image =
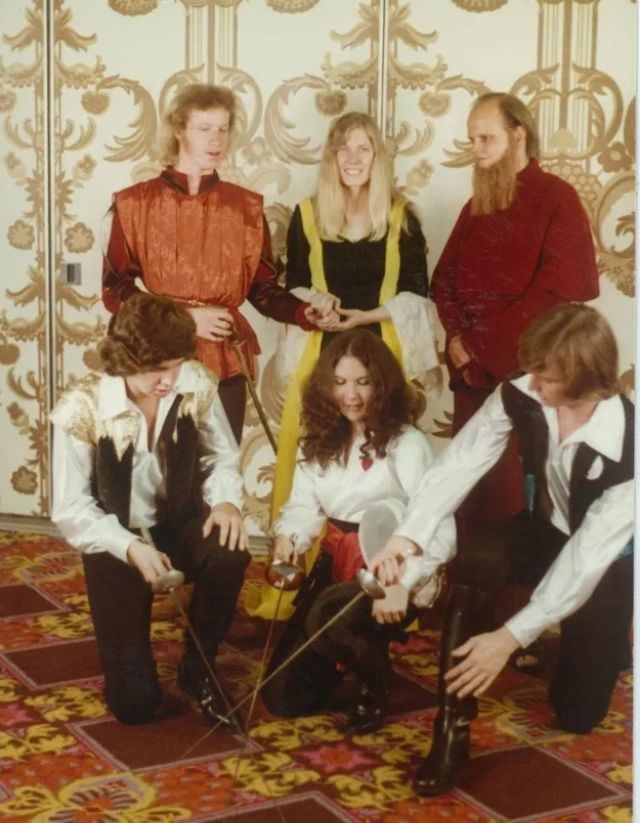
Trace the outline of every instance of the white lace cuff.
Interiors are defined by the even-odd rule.
[[[407,380],[417,379],[423,382],[429,382],[426,377],[427,373],[440,366],[435,342],[436,332],[436,324],[433,306],[429,300],[409,292],[401,292],[393,297],[385,304],[395,328],[402,350],[404,371]]]

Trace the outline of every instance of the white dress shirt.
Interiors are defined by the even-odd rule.
[[[567,542],[532,595],[529,603],[505,624],[522,647],[527,646],[546,629],[572,614],[585,603],[612,562],[618,557],[633,535],[634,507],[634,481],[630,480],[607,489],[590,507],[581,525]],[[396,533],[412,540],[423,549],[422,559],[428,573],[438,561],[431,544],[441,519],[455,511],[476,482],[494,465],[507,446],[512,423],[504,408],[500,385],[432,465],[409,505],[409,514]],[[560,443],[556,408],[542,407],[549,429],[549,448],[546,464],[547,483],[553,507],[551,521],[556,528],[569,536],[569,483],[574,457],[581,442],[587,444],[601,455],[617,462],[621,460],[625,428],[625,414],[620,396],[615,396],[599,402],[589,420]],[[529,389],[530,375],[525,375],[512,382],[517,389],[540,403],[537,393]],[[602,458],[597,457],[588,473],[596,478],[603,468]]]
[[[372,463],[366,469],[361,460],[360,447],[364,441],[364,435],[355,439],[346,464],[333,460],[324,470],[315,462],[305,462],[300,455],[296,465],[290,497],[281,509],[273,528],[274,533],[289,536],[298,552],[304,552],[319,534],[328,517],[359,524],[366,509],[379,502],[396,502],[404,509],[434,458],[427,436],[412,426],[405,426],[399,435],[390,442],[385,458],[372,458]],[[455,552],[455,527],[453,517],[444,518],[435,531],[431,545],[438,562],[428,574],[420,557],[411,557],[406,559],[402,582],[407,589],[415,591],[426,583],[440,563],[447,562]]]
[[[204,478],[202,491],[205,502],[212,506],[226,501],[241,509],[242,481],[239,471],[239,450],[217,392],[217,381],[205,367],[192,360],[181,365],[174,389],[159,401],[151,450],[145,416],[127,397],[124,378],[105,375],[84,384],[90,389],[73,389],[63,397],[51,414],[54,430],[54,449],[53,453],[54,487],[52,518],[69,544],[83,552],[108,551],[125,562],[128,546],[138,537],[129,530],[156,525],[159,505],[166,497],[166,489],[158,455],[158,439],[177,394],[183,395],[181,413],[194,413],[199,434],[200,466]],[[92,494],[91,485],[94,452],[99,434],[112,435],[119,458],[130,443],[134,444],[129,524],[121,524],[115,514],[106,514]]]

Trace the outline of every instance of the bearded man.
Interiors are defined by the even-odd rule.
[[[536,126],[529,109],[517,98],[506,93],[489,93],[478,98],[468,118],[468,132],[474,159],[473,195],[461,212],[435,270],[432,283],[433,296],[446,333],[446,357],[454,399],[453,434],[457,433],[498,385],[516,369],[518,339],[533,319],[563,301],[588,301],[599,295],[597,269],[590,225],[575,189],[561,178],[543,171],[538,163],[539,141]],[[522,476],[513,443],[498,464],[473,490],[458,511],[459,542],[474,526],[517,513],[524,507]]]

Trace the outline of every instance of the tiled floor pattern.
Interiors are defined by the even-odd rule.
[[[607,722],[589,736],[572,736],[556,730],[545,698],[545,679],[509,670],[481,703],[481,717],[473,724],[473,757],[471,767],[452,792],[434,800],[419,799],[412,793],[410,777],[429,746],[435,707],[437,630],[412,633],[406,645],[395,647],[393,696],[386,725],[376,734],[350,738],[340,731],[342,716],[328,714],[287,722],[269,715],[258,700],[249,738],[213,730],[182,698],[174,683],[181,646],[179,620],[171,616],[153,623],[154,650],[167,696],[159,718],[145,727],[127,727],[116,722],[106,711],[101,694],[101,677],[78,557],[59,541],[40,536],[0,533],[0,819],[8,821],[212,821],[229,820],[238,823],[324,823],[330,821],[412,822],[419,821],[560,821],[621,823],[631,819],[631,674],[621,677]],[[220,672],[235,700],[245,695],[256,678],[266,627],[239,614],[219,659]],[[255,563],[248,576],[255,580],[262,572]]]

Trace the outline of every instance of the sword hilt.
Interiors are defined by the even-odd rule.
[[[373,599],[382,599],[385,597],[385,593],[384,589],[373,573],[367,568],[362,567],[357,574],[357,580],[361,588],[367,595]]]
[[[232,326],[232,331],[230,335],[226,339],[229,344],[235,348],[241,347],[244,343],[244,339],[239,335],[235,326]]]
[[[305,570],[298,557],[296,563],[274,559],[268,565],[265,574],[267,581],[277,589],[285,591],[293,591],[299,589],[305,576]]]
[[[252,399],[259,418],[273,451],[277,454],[277,443],[269,424],[268,420],[261,402],[249,368],[243,347],[245,340],[238,335],[237,330],[233,326],[231,335],[225,339],[235,350],[239,360],[241,371],[246,380],[247,387]]]
[[[172,569],[159,576],[151,582],[150,586],[154,594],[171,592],[170,591],[183,585],[185,580],[185,576],[183,572],[177,569]]]

